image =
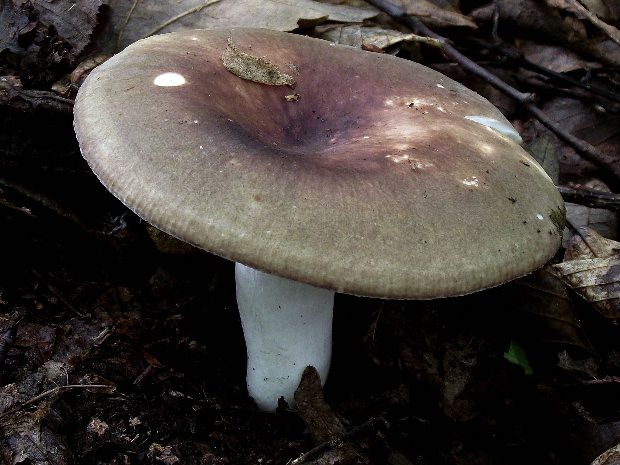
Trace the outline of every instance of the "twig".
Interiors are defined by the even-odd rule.
[[[548,77],[539,75],[530,76],[526,76],[522,74],[512,73],[513,78],[518,82],[529,87],[534,87],[542,91],[549,92],[553,94],[566,96],[570,98],[579,100],[597,105],[605,112],[614,115],[620,113],[620,103],[615,104],[605,99],[601,98],[597,95],[592,96],[598,92],[576,88],[568,88],[551,84]]]
[[[8,409],[4,412],[0,413],[0,420],[29,406],[38,402],[46,397],[58,395],[62,392],[75,389],[85,389],[89,388],[98,389],[114,389],[113,386],[107,385],[100,385],[96,384],[86,385],[79,384],[77,385],[67,385],[55,387],[44,392],[13,408]]]
[[[185,11],[174,17],[166,21],[149,32],[145,37],[149,37],[156,34],[172,24],[177,21],[191,14],[200,12],[201,10],[205,8],[221,1],[222,0],[208,0],[203,3],[190,9]]]
[[[519,66],[529,70],[555,79],[561,82],[567,83],[572,86],[584,89],[613,101],[620,102],[620,95],[592,85],[573,78],[563,73],[557,72],[533,62],[527,59],[521,51],[515,47],[507,43],[499,36],[498,31],[499,9],[495,1],[492,32],[493,44],[489,44],[481,40],[476,39],[473,41],[488,50],[499,52],[506,58],[511,60]]]
[[[592,93],[606,98],[615,102],[620,102],[620,95],[617,93],[608,91],[597,86],[587,83],[581,81],[564,74],[556,72],[552,70],[534,63],[522,56],[521,56],[519,60],[521,62],[521,66],[534,72],[548,76],[565,83],[588,91]]]
[[[320,377],[314,367],[308,366],[304,371],[299,385],[294,395],[297,412],[306,425],[314,441],[319,444],[318,451],[314,449],[301,457],[292,462],[291,465],[298,465],[302,463],[306,463],[322,454],[320,461],[327,463],[338,463],[345,465],[354,463],[359,464],[365,464],[369,463],[366,457],[360,455],[352,444],[339,440],[347,434],[347,430],[325,400],[323,396]]]
[[[136,7],[141,0],[134,0],[126,17],[121,27],[120,27],[116,42],[116,47],[119,48],[121,42],[122,36],[126,28],[126,27],[130,20]]]
[[[288,465],[300,465],[308,462],[330,450],[340,447],[345,443],[362,436],[378,431],[386,429],[389,427],[389,423],[383,418],[379,417],[373,417],[361,424],[350,429],[347,433],[342,436],[320,444],[297,458],[288,462]]]
[[[524,93],[518,90],[480,66],[457,50],[447,39],[428,28],[422,21],[415,17],[407,15],[403,9],[386,0],[366,0],[371,4],[383,11],[418,34],[446,41],[443,47],[443,51],[446,56],[459,64],[463,69],[484,79],[491,85],[500,90],[520,103],[528,111],[561,140],[574,148],[576,152],[599,167],[610,171],[619,182],[620,180],[620,157],[611,156],[600,151],[595,147],[583,140],[576,137],[562,129],[534,104],[534,94]]]
[[[576,0],[565,0],[566,2],[567,9],[576,15],[579,19],[586,19],[593,25],[598,28],[606,34],[615,42],[620,45],[620,30],[613,26],[603,21],[595,15],[593,14],[578,1]],[[552,3],[551,6],[555,6]]]
[[[583,188],[576,188],[565,186],[558,186],[558,189],[562,195],[565,201],[571,202],[594,208],[602,208],[615,211],[620,210],[620,195],[609,192],[602,191]]]
[[[145,370],[136,377],[133,382],[134,385],[138,386],[142,385],[145,381],[145,380],[152,372],[154,370],[153,366],[149,365],[148,365]]]
[[[620,377],[616,376],[606,376],[606,377],[599,379],[587,380],[581,382],[583,383],[580,384],[587,385],[595,385],[616,384],[620,384]]]
[[[578,88],[586,90],[592,93],[606,98],[615,102],[620,102],[620,95],[616,93],[577,79],[563,73],[557,72],[533,62],[526,58],[521,51],[503,41],[499,36],[493,33],[494,44],[489,44],[482,40],[474,39],[474,42],[485,49],[499,53],[506,59],[511,60],[517,66],[521,67],[542,75],[550,77],[560,82],[565,83]]]
[[[83,317],[87,316],[86,314],[77,309],[72,303],[65,299],[58,289],[45,279],[43,277],[40,273],[35,270],[32,270],[33,275],[40,281],[44,284],[56,299],[67,309],[78,316]]]
[[[83,229],[88,231],[89,229],[80,219],[78,215],[68,209],[53,199],[47,197],[37,192],[31,190],[21,185],[0,177],[0,186],[11,190],[17,192],[51,211],[64,218],[69,220]]]
[[[41,108],[66,113],[71,113],[73,108],[73,100],[62,97],[53,92],[40,90],[24,89],[19,81],[15,78],[11,76],[0,76],[0,105],[7,105],[22,111],[28,111]]]
[[[0,205],[4,207],[15,211],[19,213],[30,217],[34,217],[33,213],[26,207],[18,205],[3,198],[0,198]]]

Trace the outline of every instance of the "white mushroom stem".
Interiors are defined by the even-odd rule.
[[[283,397],[292,407],[294,393],[300,381],[302,373],[307,366],[315,367],[324,383],[328,373],[331,357],[332,335],[332,323],[334,292],[276,276],[236,263],[236,284],[237,300],[248,353],[247,382],[249,394],[263,411],[274,411],[278,404],[278,398]]]

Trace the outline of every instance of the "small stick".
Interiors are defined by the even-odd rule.
[[[565,186],[557,186],[565,201],[571,202],[594,208],[602,208],[615,211],[620,209],[620,195],[609,192],[602,191],[583,188],[576,188]]]
[[[205,8],[219,2],[220,0],[208,0],[203,3],[199,5],[189,9],[171,18],[155,28],[144,37],[149,37],[156,34],[172,24],[177,21],[181,19],[194,13],[198,13]]]
[[[352,428],[345,434],[339,437],[320,444],[297,458],[288,462],[288,465],[300,465],[308,462],[330,450],[340,447],[345,443],[357,438],[379,430],[386,429],[389,427],[389,423],[384,419],[380,417],[372,417],[365,422]]]
[[[48,109],[65,113],[71,113],[73,108],[74,101],[70,99],[59,96],[54,92],[29,89],[25,89],[12,78],[5,76],[0,76],[0,104],[10,106],[22,111],[30,109],[33,110],[39,108]]]
[[[85,317],[86,315],[75,307],[66,299],[64,297],[57,288],[45,280],[41,274],[35,270],[32,270],[33,275],[40,281],[43,282],[48,289],[52,294],[64,307],[78,316]]]
[[[141,0],[134,0],[126,17],[124,21],[122,27],[121,25],[117,38],[116,45],[117,49],[120,45],[122,37],[127,25],[129,22],[132,16],[134,11],[138,4]]]
[[[594,26],[598,28],[602,31],[615,42],[620,45],[620,30],[613,26],[603,21],[594,14],[592,13],[577,0],[565,0],[569,11],[573,12],[579,19],[586,19]]]
[[[30,405],[34,404],[47,397],[56,395],[69,390],[84,388],[103,389],[114,389],[114,387],[109,385],[100,385],[96,384],[86,385],[79,384],[77,385],[67,385],[55,387],[44,392],[13,408],[8,409],[4,412],[0,413],[0,420],[11,414],[15,413]]]
[[[72,222],[81,228],[88,231],[89,229],[80,219],[77,214],[65,207],[55,200],[19,184],[11,181],[0,176],[0,186],[18,193],[37,203],[42,206],[60,216]]]

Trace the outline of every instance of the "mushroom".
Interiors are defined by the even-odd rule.
[[[290,403],[304,367],[313,365],[325,381],[331,356],[331,327],[334,292],[391,299],[428,299],[466,294],[503,283],[542,266],[559,247],[564,213],[563,200],[544,170],[519,145],[519,134],[491,103],[458,83],[424,66],[388,55],[371,53],[302,36],[259,29],[223,29],[172,33],[141,40],[101,65],[85,80],[76,99],[74,125],[83,156],[104,185],[140,217],[177,238],[236,262],[237,298],[248,351],[247,388],[260,408],[274,411],[281,396]]]

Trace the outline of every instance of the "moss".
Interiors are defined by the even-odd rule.
[[[561,237],[566,223],[566,207],[562,204],[555,209],[550,212],[549,217],[555,226],[558,233]]]

